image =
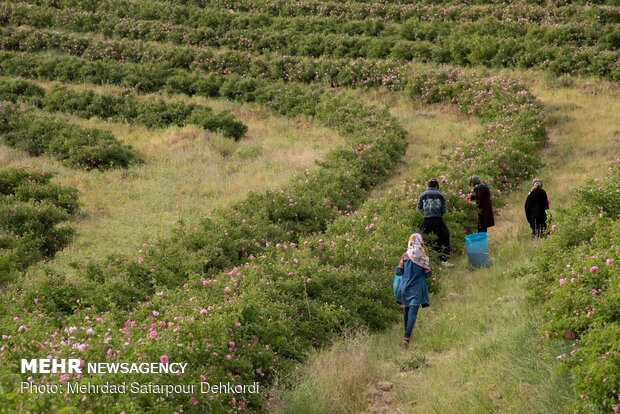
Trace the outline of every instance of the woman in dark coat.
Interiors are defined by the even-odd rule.
[[[470,186],[473,186],[472,194],[467,197],[468,199],[476,202],[478,209],[478,232],[487,232],[487,228],[494,226],[494,221],[490,191],[486,183],[480,180],[479,176],[472,176],[467,179]]]
[[[415,233],[410,236],[408,244],[408,249],[401,257],[399,264],[395,268],[395,274],[403,277],[395,294],[396,302],[404,305],[404,311],[403,316],[405,329],[403,345],[407,346],[416,321],[419,306],[426,307],[430,306],[426,279],[432,275],[428,257],[425,253],[422,243],[422,235]]]
[[[525,204],[525,214],[532,230],[532,237],[541,237],[545,236],[547,227],[546,223],[547,219],[547,211],[549,208],[549,202],[546,192],[542,189],[543,184],[541,178],[536,178],[532,182],[533,186],[528,195]]]

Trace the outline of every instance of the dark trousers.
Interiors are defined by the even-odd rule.
[[[440,252],[440,257],[442,261],[447,261],[450,253],[450,236],[449,231],[442,218],[440,217],[436,217],[432,218],[424,218],[422,226],[422,234],[432,234],[436,235],[437,239],[437,246]]]
[[[546,216],[544,217],[540,216],[542,217],[534,217],[532,221],[529,223],[532,230],[532,237],[545,237],[547,234]]]
[[[409,339],[416,322],[419,305],[416,306],[406,307],[405,306],[403,316],[404,320],[405,330],[404,338]]]

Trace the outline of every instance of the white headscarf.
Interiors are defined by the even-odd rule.
[[[429,257],[425,253],[423,246],[423,242],[422,237],[419,233],[415,233],[410,236],[408,244],[408,249],[406,253],[408,255],[409,259],[423,268],[427,271],[431,269],[430,268]]]

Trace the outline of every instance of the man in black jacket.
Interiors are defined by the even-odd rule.
[[[440,249],[440,257],[444,266],[453,266],[448,261],[450,250],[450,236],[449,231],[442,218],[446,211],[446,200],[444,196],[439,190],[438,180],[432,177],[428,183],[426,191],[420,195],[418,200],[417,209],[423,212],[424,218],[422,228],[422,233],[426,234],[430,233],[436,235],[438,244]]]

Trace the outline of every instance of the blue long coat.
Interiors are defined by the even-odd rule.
[[[402,262],[403,267],[395,266],[395,274],[402,277],[399,287],[395,294],[397,303],[402,303],[406,307],[422,305],[420,306],[425,307],[430,306],[429,301],[428,289],[426,279],[432,275],[432,271],[425,273],[423,268],[415,263],[408,259],[404,259]]]

